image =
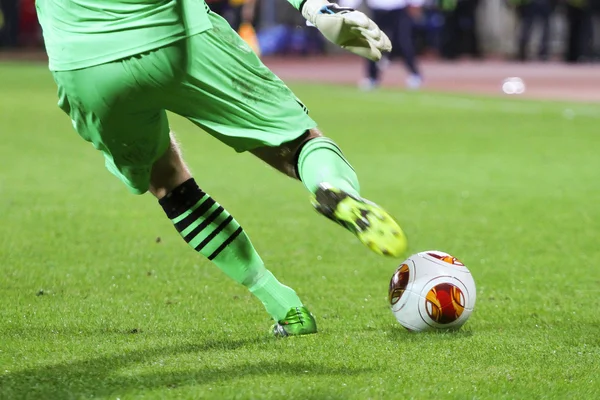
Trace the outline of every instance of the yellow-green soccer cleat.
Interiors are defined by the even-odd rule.
[[[276,337],[281,337],[305,335],[317,333],[317,327],[315,318],[306,307],[294,307],[289,310],[285,318],[273,325],[272,329],[273,333]]]
[[[317,190],[313,199],[313,205],[318,212],[341,225],[354,234],[360,241],[377,254],[394,257],[402,257],[407,249],[407,238],[399,225],[389,213],[379,206],[365,199],[350,194],[344,191],[322,183]]]

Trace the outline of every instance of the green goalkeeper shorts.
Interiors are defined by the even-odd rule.
[[[185,117],[225,144],[240,152],[264,146],[275,147],[298,138],[307,130],[316,127],[316,123],[307,115],[307,109],[284,83],[268,69],[223,18],[211,12],[209,16],[213,26],[211,30],[177,41],[170,45],[114,62],[78,70],[52,72],[58,87],[59,107],[69,115],[77,132],[104,154],[106,167],[124,182],[133,193],[140,194],[149,190],[151,165],[168,149],[170,139],[166,110]]]

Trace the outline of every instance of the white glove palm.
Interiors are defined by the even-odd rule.
[[[313,25],[330,41],[353,53],[374,61],[380,60],[383,52],[391,51],[391,43],[386,34],[382,32],[376,24],[363,13],[350,8],[341,7],[323,0],[307,0],[302,7],[302,15]]]

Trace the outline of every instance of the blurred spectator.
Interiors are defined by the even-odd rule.
[[[254,26],[256,22],[256,0],[205,0],[211,10],[226,19],[231,26],[253,50],[256,54],[260,56],[261,52]]]
[[[441,53],[444,58],[454,60],[465,53],[475,58],[481,58],[479,39],[477,29],[476,12],[479,4],[479,0],[440,0],[439,6],[444,15],[444,20],[443,39]]]
[[[261,0],[262,4],[261,20],[262,22],[258,31],[258,38],[262,55],[266,56],[273,55],[296,55],[307,56],[326,53],[328,44],[318,29],[306,26],[306,20],[298,10],[287,1],[273,0]],[[338,51],[337,46],[334,51]]]
[[[0,0],[0,48],[12,48],[18,46],[19,26],[19,5],[17,0]]]
[[[233,29],[238,32],[242,23],[248,23],[254,26],[255,20],[256,0],[206,0],[206,2],[212,11],[218,14],[227,20]]]
[[[588,60],[592,56],[593,24],[593,9],[597,6],[597,2],[590,0],[566,0],[567,32],[567,45],[564,58],[566,62],[571,63],[583,62]]]
[[[593,32],[592,49],[593,56],[595,61],[600,61],[600,0],[591,0],[591,6],[593,15],[592,19],[593,19],[592,23],[593,29],[592,27]]]
[[[537,54],[539,59],[544,61],[548,59],[550,34],[550,19],[557,5],[557,0],[508,0],[508,5],[515,8],[520,22],[520,30],[518,38],[518,53],[517,58],[521,61],[526,61],[528,57],[528,48],[531,38],[534,26],[536,22],[540,24],[541,28],[541,37]]]
[[[413,31],[415,38],[417,54],[426,53],[434,55],[440,55],[444,22],[444,17],[437,4],[439,0],[426,0],[422,8],[422,17],[414,20],[414,27]]]
[[[37,12],[35,4],[35,0],[18,0],[19,6],[19,30],[18,45],[25,47],[34,47],[43,46],[41,30],[37,17]]]
[[[417,65],[413,34],[414,19],[422,17],[422,6],[425,0],[366,0],[366,4],[370,11],[372,19],[389,38],[393,46],[392,54],[385,55],[383,60],[377,63],[366,59],[367,77],[358,84],[362,90],[370,90],[379,86],[381,70],[398,54],[402,57],[409,74],[406,80],[406,86],[411,89],[418,89],[422,83],[422,78]],[[358,8],[363,0],[346,0],[340,3],[346,7]]]

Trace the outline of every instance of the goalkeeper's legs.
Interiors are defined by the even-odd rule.
[[[291,177],[301,180],[304,185],[313,195],[313,205],[318,212],[341,225],[356,235],[361,242],[378,254],[396,257],[402,256],[407,249],[407,240],[398,223],[381,207],[361,197],[358,179],[354,170],[337,145],[331,139],[324,137],[317,129],[312,129],[297,139],[277,147],[261,147],[251,152],[275,168]]]
[[[239,152],[250,151],[271,165],[290,176],[300,179],[313,195],[316,209],[322,214],[344,226],[375,252],[399,257],[405,250],[406,240],[397,223],[381,208],[361,198],[356,174],[336,144],[314,129],[318,124],[308,116],[307,109],[285,84],[272,73],[229,27],[226,21],[210,13],[213,29],[189,38],[186,47],[198,49],[190,54],[191,60],[185,76],[171,90],[164,92],[165,108],[189,119],[219,140]]]
[[[151,173],[150,192],[156,196],[165,212],[185,241],[196,251],[208,258],[228,276],[246,287],[259,299],[276,322],[273,333],[281,336],[316,333],[316,323],[313,317],[304,306],[294,290],[280,283],[266,267],[241,226],[229,213],[213,199],[199,188],[182,159],[177,145],[172,135],[170,146],[163,156],[153,165]]]

